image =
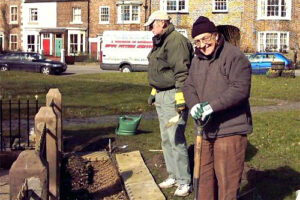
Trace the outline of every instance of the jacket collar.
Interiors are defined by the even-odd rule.
[[[154,46],[157,47],[163,46],[162,45],[164,41],[170,33],[174,31],[175,29],[173,24],[169,24],[168,26],[161,35],[155,36],[152,38]]]
[[[204,60],[210,60],[212,61],[218,58],[224,46],[225,40],[223,35],[219,33],[219,42],[215,50],[212,55],[207,56],[202,53],[198,48],[196,48],[195,53],[199,58],[199,59]]]

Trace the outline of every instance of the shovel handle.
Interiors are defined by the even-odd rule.
[[[194,167],[193,180],[193,184],[195,193],[195,197],[194,199],[196,200],[198,195],[198,191],[199,183],[200,174],[201,156],[202,134],[197,134],[195,138],[194,160]],[[201,133],[202,131],[203,130],[198,130],[198,133]],[[197,127],[197,129],[202,129],[202,127]]]

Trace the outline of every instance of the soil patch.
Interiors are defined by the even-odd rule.
[[[80,155],[73,154],[65,158],[64,158],[62,166],[62,190],[62,199],[70,200],[72,199],[83,200],[87,200],[91,199],[96,200],[115,200],[113,199],[128,200],[126,193],[123,189],[121,179],[116,168],[111,159],[105,160],[95,161],[91,162],[83,159]]]

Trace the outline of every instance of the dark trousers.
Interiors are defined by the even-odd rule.
[[[241,179],[242,174],[244,166],[245,155],[247,144],[247,135],[237,135],[211,140],[202,140],[201,162],[200,173],[199,191],[197,200],[236,200],[240,185]]]

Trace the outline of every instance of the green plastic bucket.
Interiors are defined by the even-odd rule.
[[[138,116],[130,116],[124,115],[119,118],[119,123],[117,128],[115,132],[116,132],[117,135],[134,135],[136,133],[138,125],[139,125],[142,115]]]

